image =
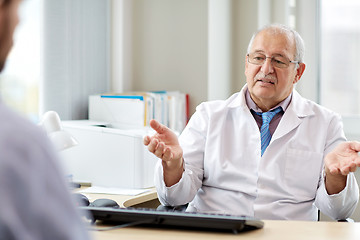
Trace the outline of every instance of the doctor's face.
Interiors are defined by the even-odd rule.
[[[296,49],[294,36],[278,31],[276,32],[271,29],[267,29],[257,34],[253,42],[250,53],[258,53],[263,54],[266,58],[265,62],[261,65],[258,65],[248,62],[248,56],[246,57],[245,72],[248,89],[252,99],[263,111],[267,111],[282,101],[289,96],[293,89],[293,85],[299,80],[305,68],[304,64],[300,63],[298,69],[295,63],[290,63],[288,67],[282,68],[276,67],[273,66],[271,57],[283,57],[289,60],[294,60]]]

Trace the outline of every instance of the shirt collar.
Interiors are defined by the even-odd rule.
[[[248,90],[249,89],[246,89],[245,98],[247,106],[251,109],[256,112],[263,112],[256,104],[252,99]],[[271,109],[270,110],[270,111],[280,106],[284,112],[285,112],[291,101],[293,92],[290,95],[277,105]]]

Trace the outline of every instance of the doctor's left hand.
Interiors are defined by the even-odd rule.
[[[326,176],[325,181],[326,188],[329,194],[333,194],[338,193],[345,188],[347,175],[351,172],[355,172],[358,166],[360,168],[360,157],[357,152],[360,152],[360,142],[354,141],[350,142],[344,142],[340,144],[324,158],[325,164],[325,172]]]

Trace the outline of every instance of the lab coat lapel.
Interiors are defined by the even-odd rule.
[[[275,140],[280,138],[292,131],[294,129],[298,127],[304,119],[312,115],[314,115],[314,113],[310,108],[308,104],[308,100],[305,99],[301,97],[299,93],[298,94],[296,90],[293,90],[293,94],[291,102],[285,112],[273,136],[271,141],[275,141]]]

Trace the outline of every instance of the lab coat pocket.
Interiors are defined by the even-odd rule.
[[[305,200],[312,199],[315,197],[319,181],[321,174],[322,162],[323,154],[315,152],[308,151],[290,148],[288,148],[286,154],[286,161],[284,177],[288,192],[294,196],[300,201]]]

